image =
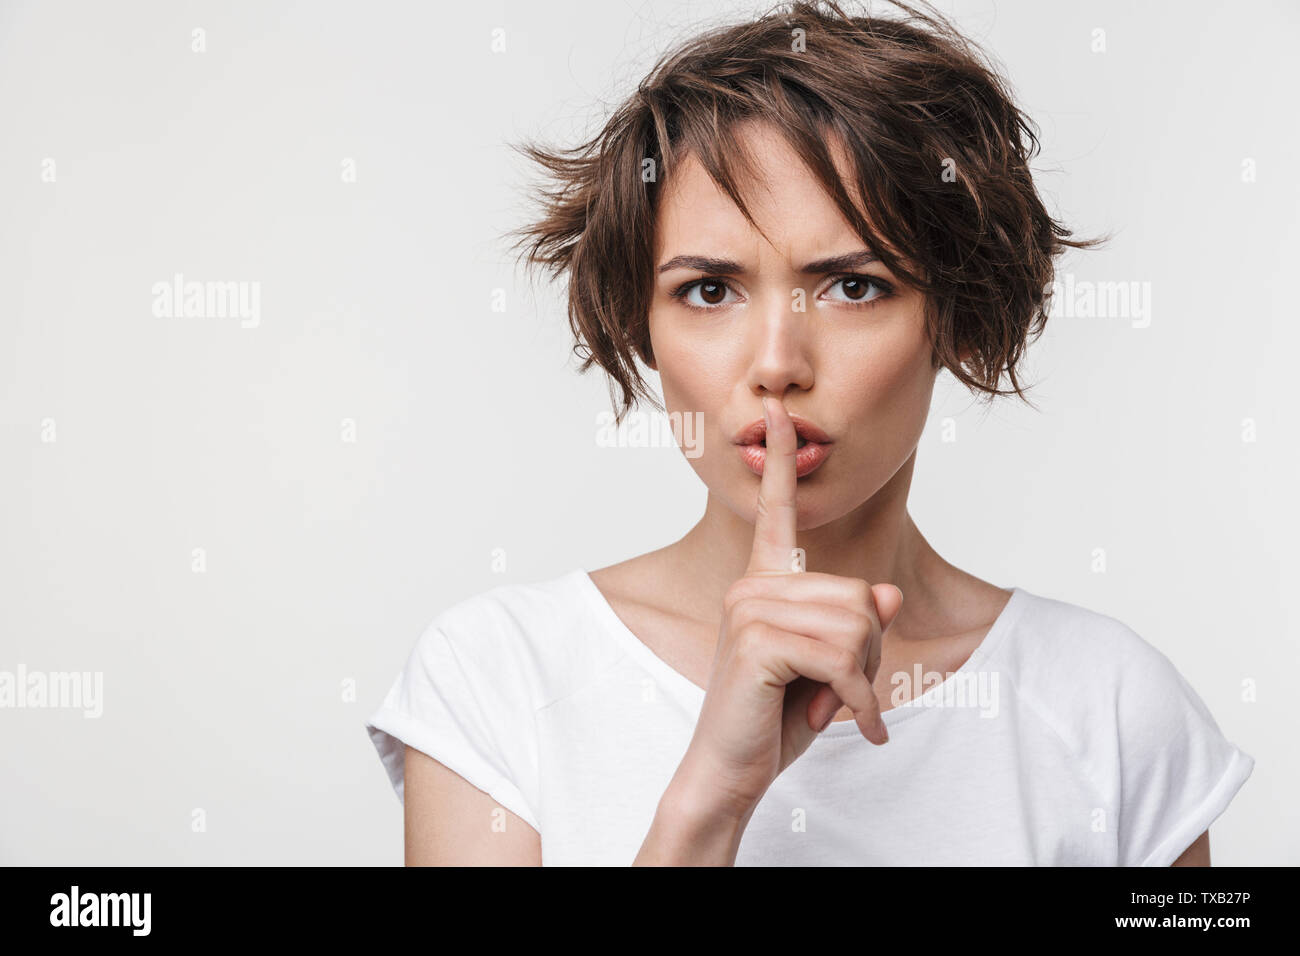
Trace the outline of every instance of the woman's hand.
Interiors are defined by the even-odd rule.
[[[864,737],[879,745],[888,739],[871,682],[879,663],[881,636],[901,607],[901,591],[890,585],[870,586],[860,579],[791,570],[796,540],[796,430],[779,399],[764,399],[767,453],[760,486],[751,559],[746,573],[728,590],[708,691],[682,768],[700,785],[686,802],[707,817],[747,819],[774,779],[803,753],[845,702]]]

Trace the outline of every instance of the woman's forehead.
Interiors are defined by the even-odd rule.
[[[751,223],[721,185],[712,178],[699,158],[692,153],[683,155],[667,176],[656,212],[656,254],[688,241],[701,245],[732,245],[756,250],[757,244],[770,242],[774,247],[806,248],[811,240],[819,245],[852,243],[858,236],[822,183],[775,127],[750,123],[735,130],[731,140],[736,150],[743,150],[749,169],[737,171],[735,186],[757,224]],[[848,174],[847,159],[840,175]],[[843,183],[853,196],[851,182]]]

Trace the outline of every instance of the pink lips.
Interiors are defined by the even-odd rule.
[[[802,478],[817,469],[829,456],[831,440],[821,429],[804,419],[791,415],[797,433],[806,443],[795,452],[796,476]],[[733,440],[737,446],[742,459],[752,472],[761,477],[766,459],[767,450],[762,443],[766,436],[766,425],[763,419],[759,419],[739,432]]]

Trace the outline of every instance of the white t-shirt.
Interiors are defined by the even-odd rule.
[[[752,815],[739,848],[736,865],[1169,865],[1222,813],[1253,770],[1254,759],[1226,740],[1202,700],[1163,654],[1118,620],[1014,587],[1009,602],[971,658],[953,675],[911,675],[925,691],[913,702],[883,712],[891,740],[879,748],[863,738],[853,720],[833,722],[771,786]],[[638,853],[663,793],[687,748],[705,691],[669,666],[625,626],[583,569],[538,584],[500,586],[449,608],[424,630],[389,693],[366,725],[399,798],[403,795],[403,741],[443,763],[539,831],[544,865],[630,865]]]

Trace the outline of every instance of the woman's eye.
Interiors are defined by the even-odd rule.
[[[718,280],[706,279],[693,282],[675,294],[689,305],[696,308],[711,308],[727,304],[736,301],[735,295],[725,282]],[[728,299],[729,294],[732,298]]]
[[[890,294],[889,288],[881,281],[869,276],[847,276],[835,281],[830,288],[833,289],[840,288],[842,292],[842,297],[831,296],[832,301],[837,301],[855,304],[862,304],[876,300]]]
[[[670,294],[693,309],[708,310],[731,304],[741,300],[725,281],[716,279],[701,279],[686,284]],[[836,280],[829,289],[840,289],[840,294],[829,296],[830,300],[852,305],[866,305],[891,295],[893,290],[883,281],[870,276],[846,276]]]

